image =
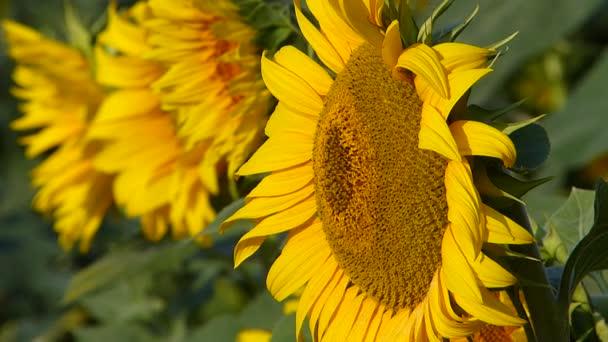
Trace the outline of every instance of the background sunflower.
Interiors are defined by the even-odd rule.
[[[218,218],[207,228],[218,244],[204,252],[191,242],[164,242],[152,245],[141,239],[139,222],[123,220],[118,211],[110,211],[89,253],[63,252],[57,245],[51,222],[30,210],[34,191],[29,173],[40,160],[27,160],[17,140],[25,135],[9,128],[9,123],[21,116],[17,108],[18,101],[8,92],[14,85],[10,76],[15,65],[8,55],[6,41],[2,38],[0,109],[0,197],[0,341],[30,341],[37,337],[49,341],[90,341],[123,335],[129,341],[203,340],[234,341],[239,331],[251,328],[272,332],[273,341],[293,341],[295,315],[284,315],[281,306],[266,293],[265,275],[283,242],[282,238],[269,238],[257,254],[232,272],[232,249],[239,236],[251,228],[251,223],[243,222],[232,228],[235,235],[219,237],[219,224],[243,205],[242,199],[223,209],[217,206]],[[553,144],[550,159],[541,167],[535,169],[546,156],[544,141],[535,141],[535,149],[522,151],[529,157],[530,179],[553,175],[555,179],[523,197],[538,227],[536,238],[544,243],[543,258],[558,268],[593,222],[593,184],[597,177],[608,175],[605,160],[608,143],[604,130],[608,108],[604,89],[608,71],[606,15],[608,4],[601,0],[568,1],[564,0],[513,0],[506,2],[483,0],[479,2],[479,14],[458,40],[482,46],[495,42],[518,30],[519,36],[509,43],[509,51],[494,64],[492,76],[482,80],[469,101],[492,108],[500,108],[526,97],[528,101],[512,112],[512,121],[526,119],[548,112],[552,113],[543,123]],[[45,1],[29,0],[18,1],[0,0],[0,15],[31,26],[50,38],[69,43],[88,55],[87,47],[105,26],[108,0]],[[297,45],[302,52],[310,53],[296,29],[291,0],[235,0],[249,21],[261,34],[256,40],[268,42],[269,57],[283,44]],[[573,310],[576,337],[601,335],[605,328],[602,317],[608,314],[605,296],[608,290],[603,274],[595,274],[584,283],[588,291],[575,293],[576,306]],[[439,20],[437,27],[448,27],[463,20],[474,10],[476,2],[458,0]],[[412,1],[416,16],[425,19],[442,0]],[[236,190],[244,197],[260,179],[240,178]],[[528,144],[535,131],[516,138],[522,144]],[[115,1],[120,9],[127,8],[133,1]],[[571,185],[580,186],[567,199]]]

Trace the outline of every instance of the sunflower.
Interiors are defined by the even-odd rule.
[[[237,56],[229,62],[218,62],[224,55],[216,51],[205,52],[204,46],[229,44],[210,36],[197,35],[194,40],[192,30],[202,26],[194,19],[209,16],[186,2],[140,1],[125,13],[118,13],[114,5],[109,7],[109,26],[99,35],[96,49],[98,81],[112,90],[104,102],[89,134],[90,139],[103,142],[104,147],[95,160],[96,167],[108,173],[115,173],[114,194],[117,203],[129,217],[141,217],[144,234],[151,240],[160,240],[171,227],[173,238],[181,238],[196,235],[216,216],[209,198],[219,192],[219,170],[229,172],[246,157],[260,136],[265,114],[263,106],[245,115],[243,105],[250,97],[260,101],[267,101],[270,95],[263,89],[253,88],[246,84],[248,96],[232,90],[231,86],[222,82],[234,81],[239,86],[241,62]],[[163,103],[172,103],[173,94],[161,90],[158,85],[174,72],[175,67],[168,62],[161,62],[155,58],[159,53],[153,43],[157,34],[152,28],[192,40],[187,46],[198,46],[200,51],[192,52],[191,63],[186,73],[206,76],[204,88],[197,84],[195,89],[189,89],[191,101],[187,104],[171,106]],[[184,24],[178,21],[180,13],[199,13]],[[177,15],[174,22],[168,23],[157,17],[157,12],[166,15]],[[176,86],[171,90],[178,95],[183,88]],[[223,69],[233,70],[224,80]],[[185,45],[173,42],[172,48],[178,49]],[[233,49],[225,49],[224,54],[234,53]],[[159,28],[159,20],[168,25]],[[161,7],[162,3],[170,8],[165,11]]]
[[[269,271],[266,284],[276,300],[283,300],[304,285],[296,316],[296,330],[299,337],[306,316],[312,336],[317,340],[436,340],[470,336],[488,323],[499,326],[517,326],[525,323],[490,291],[516,284],[516,278],[484,253],[483,244],[521,244],[533,242],[533,237],[517,223],[483,203],[474,183],[470,163],[474,156],[494,157],[510,168],[517,157],[514,145],[506,134],[482,122],[452,119],[451,113],[457,110],[472,86],[491,71],[487,66],[492,50],[454,42],[438,44],[414,43],[404,47],[399,20],[386,21],[384,1],[339,1],[309,0],[306,5],[318,23],[319,29],[303,14],[300,0],[294,3],[300,29],[326,68],[292,46],[283,47],[272,58],[262,57],[262,78],[279,102],[265,129],[269,139],[236,173],[242,175],[269,173],[247,197],[246,205],[223,223],[224,230],[237,219],[255,219],[256,225],[241,238],[234,250],[236,267],[255,252],[269,235],[289,232],[282,252]]]
[[[257,32],[239,16],[239,7],[230,0],[150,0],[149,5],[154,15],[146,24],[150,31],[149,43],[154,47],[146,56],[166,66],[167,72],[152,85],[161,96],[162,109],[171,111],[179,128],[178,134],[187,148],[202,144],[208,145],[206,158],[201,165],[201,174],[208,187],[216,191],[216,163],[224,159],[227,163],[227,173],[230,178],[238,168],[261,142],[261,135],[270,103],[270,95],[260,76],[259,49],[253,42]]]
[[[9,47],[9,55],[17,62],[12,76],[16,85],[11,94],[24,102],[20,106],[23,116],[12,122],[11,127],[16,130],[37,130],[20,140],[26,147],[26,157],[33,158],[49,152],[43,162],[32,171],[32,183],[38,190],[32,204],[36,210],[54,216],[54,229],[58,232],[60,244],[67,250],[80,240],[80,251],[87,251],[96,232],[111,203],[111,176],[95,170],[92,161],[99,148],[98,144],[86,142],[85,136],[103,96],[101,89],[95,84],[89,63],[76,49],[44,37],[33,29],[11,21],[3,21],[3,27]]]

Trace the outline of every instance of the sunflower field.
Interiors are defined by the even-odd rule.
[[[390,341],[533,342],[608,341],[608,133],[608,0],[59,0],[0,0],[0,342],[203,341],[219,342]]]

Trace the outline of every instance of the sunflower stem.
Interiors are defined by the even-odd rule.
[[[568,323],[561,320],[557,300],[542,262],[529,263],[526,273],[531,279],[532,283],[521,285],[522,289],[529,311],[530,322],[537,342],[565,342],[569,341],[569,334]],[[533,234],[530,222],[524,206],[518,203],[516,203],[507,210],[509,217]],[[538,260],[542,260],[539,249],[537,244],[511,246],[513,250]]]

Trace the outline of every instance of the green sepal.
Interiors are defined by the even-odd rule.
[[[518,278],[518,285],[530,287],[543,287],[547,289],[548,285],[536,280],[534,274],[529,271],[533,269],[532,264],[540,264],[542,261],[511,250],[507,248],[497,245],[485,244],[482,251],[489,257]]]
[[[549,157],[551,146],[547,133],[543,126],[535,123],[531,123],[510,133],[509,136],[515,146],[517,153],[517,158],[513,168],[520,171],[528,171],[537,169]]]
[[[503,108],[494,109],[490,109],[484,108],[480,106],[474,105],[469,105],[464,111],[460,112],[455,112],[451,113],[450,118],[452,121],[463,120],[468,120],[481,122],[485,123],[490,124],[494,121],[499,118],[522,105],[525,101],[527,100],[523,99],[507,106]]]
[[[458,37],[468,26],[476,16],[479,10],[479,6],[480,5],[476,4],[474,9],[471,13],[465,20],[463,23],[457,26],[450,31],[449,40],[450,42],[454,42]]]
[[[417,42],[425,44],[432,45],[433,41],[433,26],[435,21],[453,4],[454,0],[445,0],[437,6],[431,15],[421,26],[417,36]]]
[[[435,31],[433,34],[433,42],[436,44],[450,42],[454,42],[461,33],[465,30],[475,17],[478,13],[479,9],[479,5],[476,5],[474,9],[470,15],[460,24],[453,24]]]
[[[487,46],[486,45],[485,49],[492,50],[498,50],[503,47],[516,37],[519,33],[519,31],[515,31],[515,32],[503,39]]]
[[[553,177],[546,177],[532,180],[520,179],[517,174],[496,166],[490,166],[487,170],[488,179],[498,188],[509,193],[510,194],[515,197],[520,198],[533,189],[553,179]]]
[[[523,121],[513,123],[491,122],[491,126],[498,129],[504,133],[508,135],[518,130],[536,122],[544,118],[547,114],[543,114]]]
[[[402,41],[404,49],[416,43],[418,39],[418,34],[419,30],[415,21],[412,15],[409,7],[407,3],[401,3],[398,10],[399,20],[399,28]]]

